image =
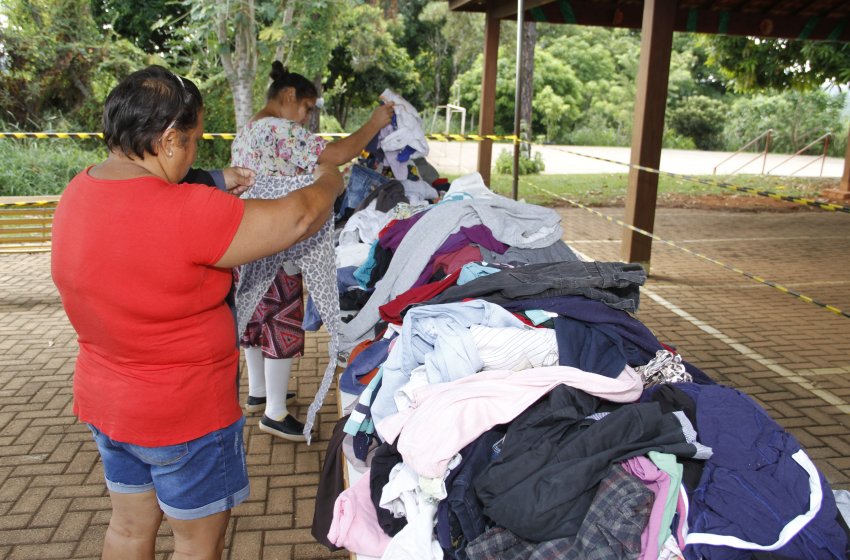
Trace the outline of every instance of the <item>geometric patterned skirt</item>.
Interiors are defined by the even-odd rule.
[[[296,358],[303,355],[305,335],[302,326],[304,314],[302,274],[287,275],[281,267],[267,292],[265,293],[250,319],[240,339],[240,346],[245,347],[261,347],[264,357],[274,359]]]

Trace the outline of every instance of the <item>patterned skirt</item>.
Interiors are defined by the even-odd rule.
[[[302,326],[304,315],[302,274],[288,275],[281,268],[277,275],[250,318],[245,330],[240,339],[240,346],[245,347],[261,347],[264,357],[272,359],[283,359],[300,357],[303,353],[305,336]]]

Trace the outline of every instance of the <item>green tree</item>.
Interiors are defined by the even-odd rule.
[[[793,153],[827,132],[836,134],[839,146],[843,146],[842,138],[847,124],[842,122],[841,112],[844,102],[843,96],[832,96],[821,90],[805,92],[788,90],[775,94],[758,94],[750,96],[740,97],[732,103],[724,133],[727,145],[731,148],[737,148],[769,129],[773,129],[772,144],[772,151]],[[814,151],[822,147],[820,143]]]
[[[327,67],[330,60],[332,51],[339,41],[341,23],[339,16],[346,3],[342,0],[283,0],[282,19],[269,9],[271,24],[262,28],[259,35],[260,39],[268,45],[276,45],[273,60],[280,60],[292,71],[300,73],[312,80],[321,97],[323,90],[323,83],[328,73]],[[315,111],[308,126],[312,130],[317,131],[319,123],[319,113]]]
[[[563,98],[555,94],[551,86],[547,85],[535,96],[536,107],[541,115],[541,119],[546,133],[546,140],[551,141],[557,138],[561,138],[566,119],[565,117],[569,112],[569,107],[563,99]]]
[[[357,4],[340,13],[340,39],[332,53],[326,84],[327,109],[347,131],[354,108],[374,107],[380,93],[388,87],[406,98],[415,91],[419,76],[408,53],[397,45],[393,37],[401,35],[401,20],[387,20],[380,8],[365,4]],[[363,29],[368,29],[370,33],[364,33]]]
[[[0,5],[0,11],[6,23],[0,27],[0,118],[21,129],[57,129],[77,128],[99,130],[103,99],[118,77],[125,75],[130,68],[135,69],[138,60],[144,60],[146,56],[128,42],[107,31],[100,30],[94,21],[88,0],[12,0]]]
[[[678,134],[692,139],[696,147],[702,150],[717,150],[723,147],[723,133],[727,111],[725,104],[718,100],[701,95],[686,97],[675,109],[669,111],[669,126]]]
[[[91,11],[96,22],[102,27],[108,26],[116,33],[130,41],[139,48],[149,53],[161,53],[166,47],[167,42],[172,38],[175,30],[173,26],[155,24],[161,20],[171,20],[178,21],[187,13],[184,4],[170,0],[146,0],[142,2],[135,0],[91,0]]]

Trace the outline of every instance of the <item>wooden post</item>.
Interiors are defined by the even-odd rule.
[[[523,39],[524,23],[524,0],[517,0],[517,35],[516,58],[515,86],[514,127],[514,137],[521,138],[521,121],[522,99],[523,86],[522,81],[522,64],[524,60],[523,51],[524,43]],[[513,200],[518,200],[519,171],[520,153],[520,143],[514,140],[513,149],[513,163],[512,196]]]
[[[500,20],[495,18],[489,10],[486,14],[484,48],[484,64],[482,76],[482,89],[479,120],[479,133],[483,135],[494,133],[495,104],[498,48],[499,44]],[[490,186],[493,141],[486,139],[480,142],[478,149],[478,171],[481,175],[486,185]]]
[[[634,115],[630,163],[658,170],[660,162],[673,34],[677,0],[645,0],[642,23],[641,48]],[[625,221],[633,226],[653,232],[658,182],[658,174],[632,169],[629,173],[629,181],[625,212]],[[641,263],[649,271],[652,242],[651,238],[625,228],[621,251],[623,261]]]
[[[850,200],[850,132],[848,135],[848,142],[844,160],[844,167],[843,172],[838,189],[832,189],[824,190],[822,194],[825,197],[843,204]]]

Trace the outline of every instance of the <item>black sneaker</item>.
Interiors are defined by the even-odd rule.
[[[266,397],[255,397],[249,395],[246,402],[245,407],[246,412],[251,413],[264,411],[266,405],[267,399]],[[296,396],[296,392],[287,392],[286,400],[290,400]]]
[[[290,441],[301,442],[305,442],[306,438],[303,433],[304,424],[299,421],[291,415],[287,415],[282,421],[277,421],[272,419],[265,415],[262,418],[259,422],[259,428],[263,431]]]

